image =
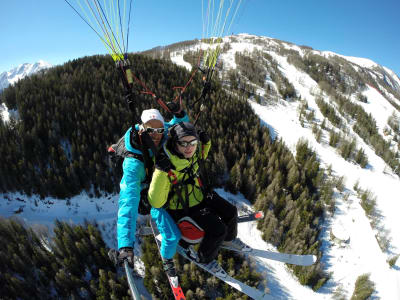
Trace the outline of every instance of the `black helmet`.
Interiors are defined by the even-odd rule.
[[[183,137],[188,136],[193,136],[197,138],[195,139],[199,139],[197,132],[193,124],[188,122],[181,122],[177,124],[176,124],[170,128],[169,134],[174,143]]]

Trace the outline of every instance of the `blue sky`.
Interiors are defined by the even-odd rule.
[[[399,36],[400,20],[400,0],[338,0],[334,1],[314,0],[242,0],[241,9],[232,28],[230,33],[247,33],[271,37],[291,42],[300,45],[306,45],[318,50],[328,50],[344,55],[368,58],[393,70],[400,76],[400,40]],[[106,49],[98,37],[73,11],[64,0],[25,0],[11,1],[3,0],[0,5],[0,31],[1,37],[0,58],[0,73],[26,62],[33,63],[41,59],[56,65],[74,58],[90,55],[107,53]],[[202,37],[201,0],[133,0],[133,9],[130,33],[129,51],[139,51],[184,40],[189,40]]]

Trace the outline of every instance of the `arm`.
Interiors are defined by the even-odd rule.
[[[165,130],[163,139],[166,140],[168,136],[168,132],[169,128],[176,124],[180,122],[189,122],[189,118],[186,112],[182,111],[183,114],[182,117],[177,117],[175,114],[172,120],[168,122],[165,122],[164,125]]]
[[[200,156],[202,159],[206,159],[208,155],[209,151],[211,147],[211,140],[208,134],[204,131],[201,131],[198,133],[200,142],[201,142],[200,147]]]
[[[184,112],[183,110],[179,116],[179,118],[175,113],[173,119],[170,121],[165,123],[166,128],[168,131],[168,128],[180,122],[189,122],[189,118],[185,111]]]
[[[183,105],[182,100],[180,97],[179,104],[177,103],[179,102],[174,102],[172,101],[167,103],[167,105],[171,113],[172,111],[173,115],[173,119],[165,124],[167,126],[166,127],[167,132],[169,128],[170,127],[180,122],[189,122],[189,120],[188,116],[183,108]]]
[[[153,174],[152,181],[151,181],[148,193],[148,198],[149,202],[153,207],[158,208],[163,207],[166,203],[168,199],[168,195],[171,187],[171,184],[167,173],[157,168],[156,168]]]
[[[123,163],[123,176],[120,183],[120,193],[117,226],[117,230],[118,248],[125,247],[133,247],[135,240],[136,222],[138,211],[138,207],[140,199],[141,183],[144,180],[145,174],[144,166],[142,162],[134,158],[126,158]]]

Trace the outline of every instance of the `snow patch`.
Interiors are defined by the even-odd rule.
[[[9,122],[10,118],[10,115],[7,107],[5,103],[2,103],[0,106],[0,115],[3,122],[5,123]]]
[[[188,70],[190,71],[192,68],[191,64],[185,61],[183,57],[183,52],[178,51],[171,54],[171,61],[180,66],[184,67]]]

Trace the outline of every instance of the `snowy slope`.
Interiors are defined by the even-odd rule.
[[[28,197],[19,193],[8,193],[6,194],[0,194],[0,216],[7,217],[17,217],[28,225],[41,224],[47,227],[50,233],[53,229],[55,220],[63,221],[72,224],[83,224],[85,221],[96,222],[99,226],[103,239],[110,248],[117,249],[116,230],[116,221],[119,195],[109,195],[98,198],[91,198],[85,192],[68,200],[59,200],[48,197],[41,200],[39,196]],[[141,278],[134,278],[135,281],[141,295],[145,296],[147,300],[152,298],[145,288]],[[135,257],[135,269],[138,274],[144,277],[144,265],[141,260]],[[140,256],[140,250],[135,249],[137,255]],[[139,223],[144,222],[140,218]]]
[[[0,120],[1,118],[4,122],[8,122],[9,120],[9,112],[7,106],[3,103],[1,103],[0,108]]]
[[[288,273],[269,269],[268,274],[280,274],[273,277],[274,292],[281,291],[281,299],[324,299],[339,287],[343,288],[350,298],[357,277],[365,273],[371,273],[371,279],[376,285],[375,297],[382,299],[400,299],[400,262],[391,270],[386,260],[400,251],[400,222],[398,215],[400,204],[398,197],[398,190],[400,186],[400,178],[390,171],[383,159],[376,155],[373,149],[351,131],[351,124],[348,125],[350,133],[357,139],[357,144],[365,150],[369,163],[368,168],[364,169],[353,163],[344,160],[333,148],[328,145],[329,135],[325,132],[321,143],[317,143],[309,125],[301,126],[298,115],[299,101],[289,102],[281,101],[272,106],[264,106],[248,100],[263,124],[269,128],[272,137],[280,137],[293,152],[299,139],[306,138],[317,153],[324,169],[331,165],[334,175],[345,177],[345,192],[338,195],[335,214],[327,217],[322,235],[323,247],[323,261],[326,266],[326,271],[332,274],[331,280],[316,293],[300,286],[297,282],[288,289]],[[269,47],[257,45],[249,41],[250,35],[238,35],[235,42],[230,43],[231,49],[220,56],[224,66],[235,67],[234,53],[244,51],[251,52],[255,49],[261,49],[271,55],[278,64],[280,70],[295,88],[297,95],[307,100],[309,110],[314,110],[316,122],[320,124],[324,118],[315,101],[315,95],[320,94],[319,86],[312,78],[289,63],[286,58],[275,51],[276,42],[271,39],[263,38],[270,43]],[[369,85],[362,94],[368,98],[368,103],[360,103],[366,112],[372,114],[382,135],[389,117],[396,109],[382,94]],[[377,208],[380,214],[380,225],[373,230],[354,189],[356,181],[363,190],[368,189],[376,196]],[[389,230],[391,248],[386,252],[382,252],[374,236],[381,230]],[[369,59],[340,56],[364,68],[376,68],[380,66]],[[349,244],[340,246],[331,241],[329,234],[332,228],[337,232],[341,228],[341,235],[349,238]],[[251,234],[255,228],[247,228],[241,236],[244,241],[266,247]],[[295,45],[285,44],[285,48],[300,51],[300,56],[303,50]],[[400,83],[399,78],[390,70],[384,68],[386,72],[393,75],[393,81]],[[341,55],[330,52],[319,53],[325,56]],[[350,195],[344,200],[345,193]]]

